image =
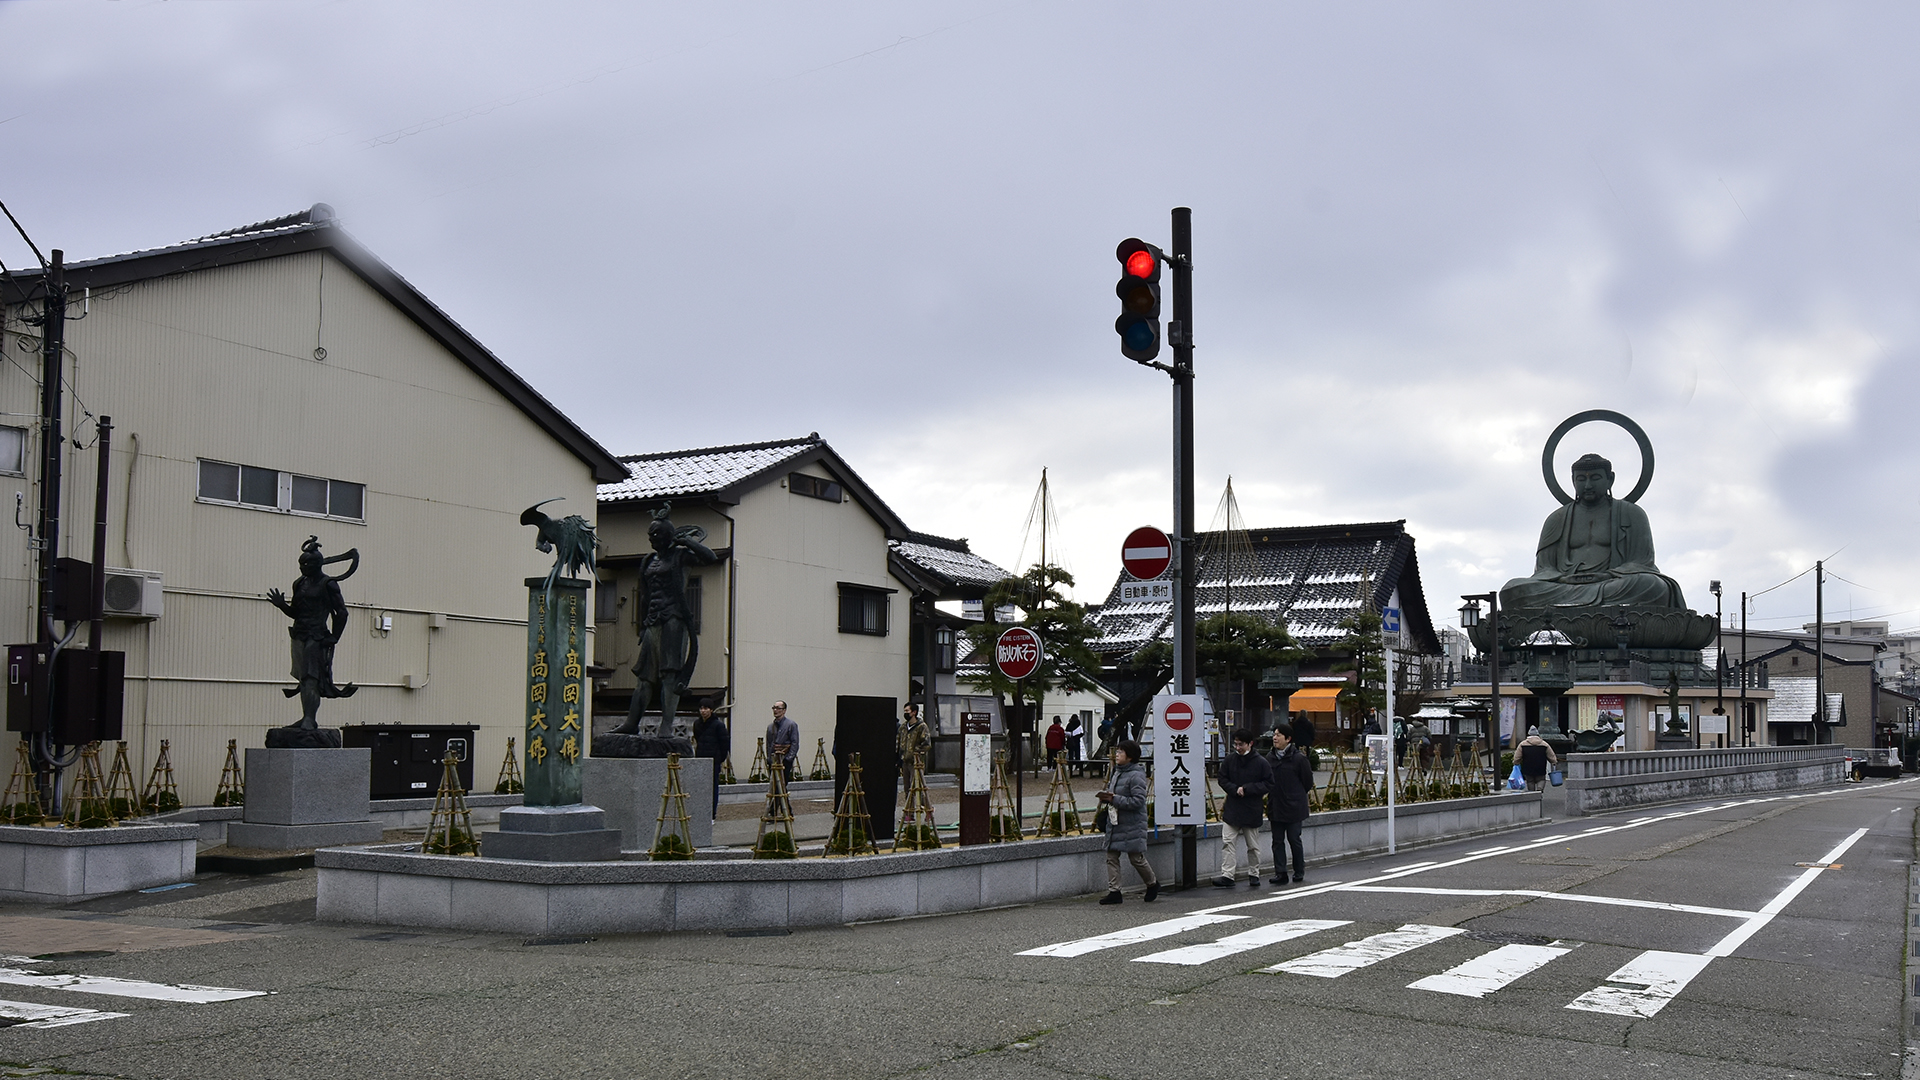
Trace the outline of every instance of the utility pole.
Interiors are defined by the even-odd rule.
[[[1748,595],[1744,590],[1741,594],[1741,662],[1740,707],[1742,746],[1750,745],[1747,692],[1749,677],[1747,663],[1748,657],[1747,628]]]
[[[1824,692],[1824,561],[1816,561],[1816,706],[1812,717],[1816,725],[1815,742],[1822,743],[1825,739],[1828,721],[1826,696]]]
[[[66,294],[62,249],[52,249],[50,267],[45,276],[45,297],[41,323],[43,343],[41,413],[42,424],[39,521],[36,539],[38,546],[38,641],[45,646],[58,640],[51,613],[53,597],[53,573],[58,554],[61,495],[61,452],[64,442],[62,426],[62,385]],[[46,705],[51,710],[50,693]]]

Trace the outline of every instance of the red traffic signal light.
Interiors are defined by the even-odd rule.
[[[1152,361],[1160,351],[1160,267],[1163,257],[1160,249],[1136,238],[1130,238],[1117,245],[1116,257],[1123,267],[1122,277],[1114,289],[1122,304],[1122,311],[1115,323],[1115,330],[1120,335],[1122,355],[1139,362]]]

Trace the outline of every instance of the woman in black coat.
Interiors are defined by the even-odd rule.
[[[1315,785],[1310,759],[1305,751],[1293,744],[1291,728],[1282,723],[1273,733],[1273,747],[1268,755],[1273,777],[1268,803],[1269,818],[1272,825],[1274,873],[1271,883],[1278,885],[1289,883],[1282,843],[1292,850],[1292,881],[1304,883],[1304,855],[1301,827],[1309,815],[1309,793]]]

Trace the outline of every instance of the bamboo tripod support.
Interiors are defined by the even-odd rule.
[[[127,742],[118,740],[106,787],[106,794],[111,812],[116,819],[124,820],[145,815],[146,811],[132,776],[127,754]]]
[[[1036,833],[1037,837],[1062,837],[1083,835],[1084,831],[1074,799],[1074,794],[1067,776],[1067,767],[1064,756],[1056,760],[1050,789]]]
[[[505,755],[496,782],[494,793],[498,795],[519,794],[524,793],[524,784],[516,751],[516,737],[509,737]]]
[[[694,856],[686,796],[680,778],[680,755],[671,752],[668,756],[666,783],[663,788],[661,807],[657,816],[655,836],[649,856],[656,861],[690,861]]]
[[[833,779],[833,771],[824,744],[824,737],[817,739],[816,754],[809,771],[808,779],[814,781]]]
[[[142,792],[142,802],[149,813],[166,813],[180,809],[181,805],[170,757],[169,740],[161,740],[159,751]]]
[[[792,832],[794,816],[784,769],[774,771],[768,781],[767,795],[761,816],[753,854],[754,859],[789,859],[797,857],[797,848]],[[756,762],[760,758],[756,750]]]
[[[893,848],[894,852],[939,849],[941,845],[925,782],[923,755],[916,753],[911,758],[905,803],[895,835]]]
[[[749,768],[747,782],[752,783],[765,783],[769,781],[769,767],[764,737],[757,737],[754,756]],[[783,788],[785,777],[783,768],[782,772]]]
[[[63,826],[71,828],[93,828],[108,827],[116,824],[106,796],[104,780],[99,759],[99,743],[88,743],[81,753],[79,767],[66,801],[62,822]]]
[[[846,784],[835,811],[833,826],[828,838],[825,850],[825,856],[843,855],[848,856],[879,853],[872,839],[873,828],[862,785],[862,768],[859,754],[852,754],[849,760]]]
[[[988,837],[990,843],[1013,842],[1023,839],[1023,828],[1020,814],[1014,805],[1006,772],[1007,753],[1003,750],[995,752],[990,792]]]
[[[215,807],[238,806],[244,805],[245,795],[245,779],[237,754],[237,740],[229,739],[226,759],[213,803]]]
[[[450,751],[443,759],[443,778],[436,795],[427,833],[422,844],[422,853],[455,856],[479,856],[479,844],[473,831],[470,812],[465,800],[466,790],[460,779],[455,756]]]
[[[37,777],[31,766],[27,740],[23,738],[16,742],[16,760],[4,794],[4,802],[0,802],[0,824],[19,825],[38,825],[44,821],[46,808],[40,793]]]

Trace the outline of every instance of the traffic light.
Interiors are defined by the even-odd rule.
[[[1162,254],[1161,249],[1136,238],[1130,238],[1117,245],[1116,256],[1122,267],[1122,276],[1115,289],[1123,310],[1114,325],[1121,339],[1121,353],[1136,362],[1152,362],[1159,354],[1161,337],[1160,314],[1160,269]]]

